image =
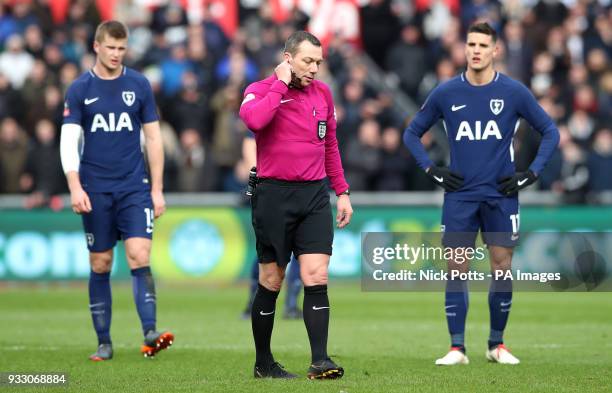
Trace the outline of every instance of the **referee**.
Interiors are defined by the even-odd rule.
[[[259,266],[259,283],[251,311],[252,327],[256,350],[255,378],[296,378],[295,374],[287,372],[273,357],[270,344],[274,321],[275,305],[292,251],[298,259],[304,288],[303,316],[311,347],[312,362],[308,372],[308,379],[330,379],[342,377],[344,370],[327,356],[327,343],[330,309],[327,291],[329,258],[332,252],[333,228],[331,207],[325,179],[327,176],[338,198],[336,222],[339,229],[349,224],[353,212],[349,197],[349,187],[345,179],[337,144],[335,111],[331,91],[327,85],[314,79],[323,60],[321,43],[316,37],[306,31],[297,31],[286,40],[284,51],[284,61],[276,67],[274,75],[247,86],[239,115],[250,130],[255,133],[257,149],[258,183],[252,197],[252,221],[256,237]]]

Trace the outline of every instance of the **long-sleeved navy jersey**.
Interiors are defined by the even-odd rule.
[[[83,187],[86,191],[103,192],[142,190],[150,189],[143,155],[140,145],[140,132],[143,124],[159,120],[152,90],[146,78],[138,72],[124,67],[120,76],[114,79],[101,79],[91,70],[83,74],[70,85],[66,94],[63,124],[78,124],[84,129],[84,144],[79,171],[80,178]]]
[[[421,168],[425,169],[433,165],[419,138],[442,117],[450,147],[450,170],[460,174],[465,178],[464,185],[458,191],[446,193],[446,198],[458,200],[477,201],[503,197],[498,190],[498,179],[515,174],[514,154],[512,142],[521,118],[526,119],[543,137],[536,156],[529,169],[538,175],[553,153],[559,141],[559,132],[552,120],[540,106],[529,90],[519,82],[497,72],[490,83],[480,86],[471,85],[463,73],[435,88],[407,128],[404,133],[404,141]]]

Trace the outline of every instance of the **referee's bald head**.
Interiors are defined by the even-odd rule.
[[[285,43],[284,52],[290,53],[293,57],[297,54],[299,46],[303,41],[308,41],[313,45],[318,47],[322,46],[320,41],[317,37],[310,33],[302,30],[300,30],[291,34]]]

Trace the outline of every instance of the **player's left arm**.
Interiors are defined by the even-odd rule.
[[[145,137],[145,145],[151,180],[151,193],[154,209],[155,218],[161,216],[165,210],[165,200],[163,194],[163,178],[164,158],[163,145],[161,137],[160,125],[158,121],[143,124],[143,130]]]
[[[326,173],[335,192],[338,197],[337,202],[337,208],[336,223],[338,228],[342,228],[349,224],[353,214],[353,210],[348,193],[349,186],[345,179],[336,134],[337,122],[335,108],[331,92],[327,86],[324,86],[323,92],[328,105],[327,124],[327,128],[325,138],[325,167]]]
[[[159,117],[157,113],[155,100],[152,89],[148,81],[143,78],[141,87],[144,93],[143,100],[139,114],[145,138],[145,146],[149,167],[149,171],[151,183],[151,193],[154,210],[154,217],[157,218],[162,215],[165,210],[165,200],[163,194],[163,180],[164,158],[163,144],[159,122]]]
[[[500,187],[499,190],[502,194],[509,196],[530,185],[536,181],[538,176],[555,151],[559,142],[559,132],[553,121],[550,117],[539,104],[533,94],[523,85],[519,84],[518,92],[516,96],[517,107],[519,115],[528,121],[533,128],[542,135],[542,139],[538,149],[537,155],[527,171],[523,172],[517,172],[514,176],[510,176],[499,180]]]

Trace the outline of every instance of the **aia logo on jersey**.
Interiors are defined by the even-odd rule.
[[[108,117],[106,117],[102,114],[98,113],[94,116],[91,127],[91,133],[98,131],[96,130],[101,130],[105,132],[118,132],[124,129],[130,131],[134,130],[131,120],[130,116],[125,112],[120,113],[117,119],[115,113],[110,112],[112,113],[108,113]]]
[[[498,115],[503,110],[504,104],[504,100],[502,99],[491,99],[490,102],[490,108],[492,112],[494,115]]]
[[[468,121],[462,121],[460,124],[456,134],[455,141],[461,141],[462,138],[466,138],[471,141],[478,140],[486,140],[489,138],[494,138],[500,140],[502,139],[501,133],[497,124],[494,120],[489,120],[485,125],[483,131],[482,122],[480,121],[475,121],[473,128]]]
[[[123,91],[122,94],[122,98],[124,102],[127,106],[131,106],[134,104],[135,100],[135,92],[131,91]]]

